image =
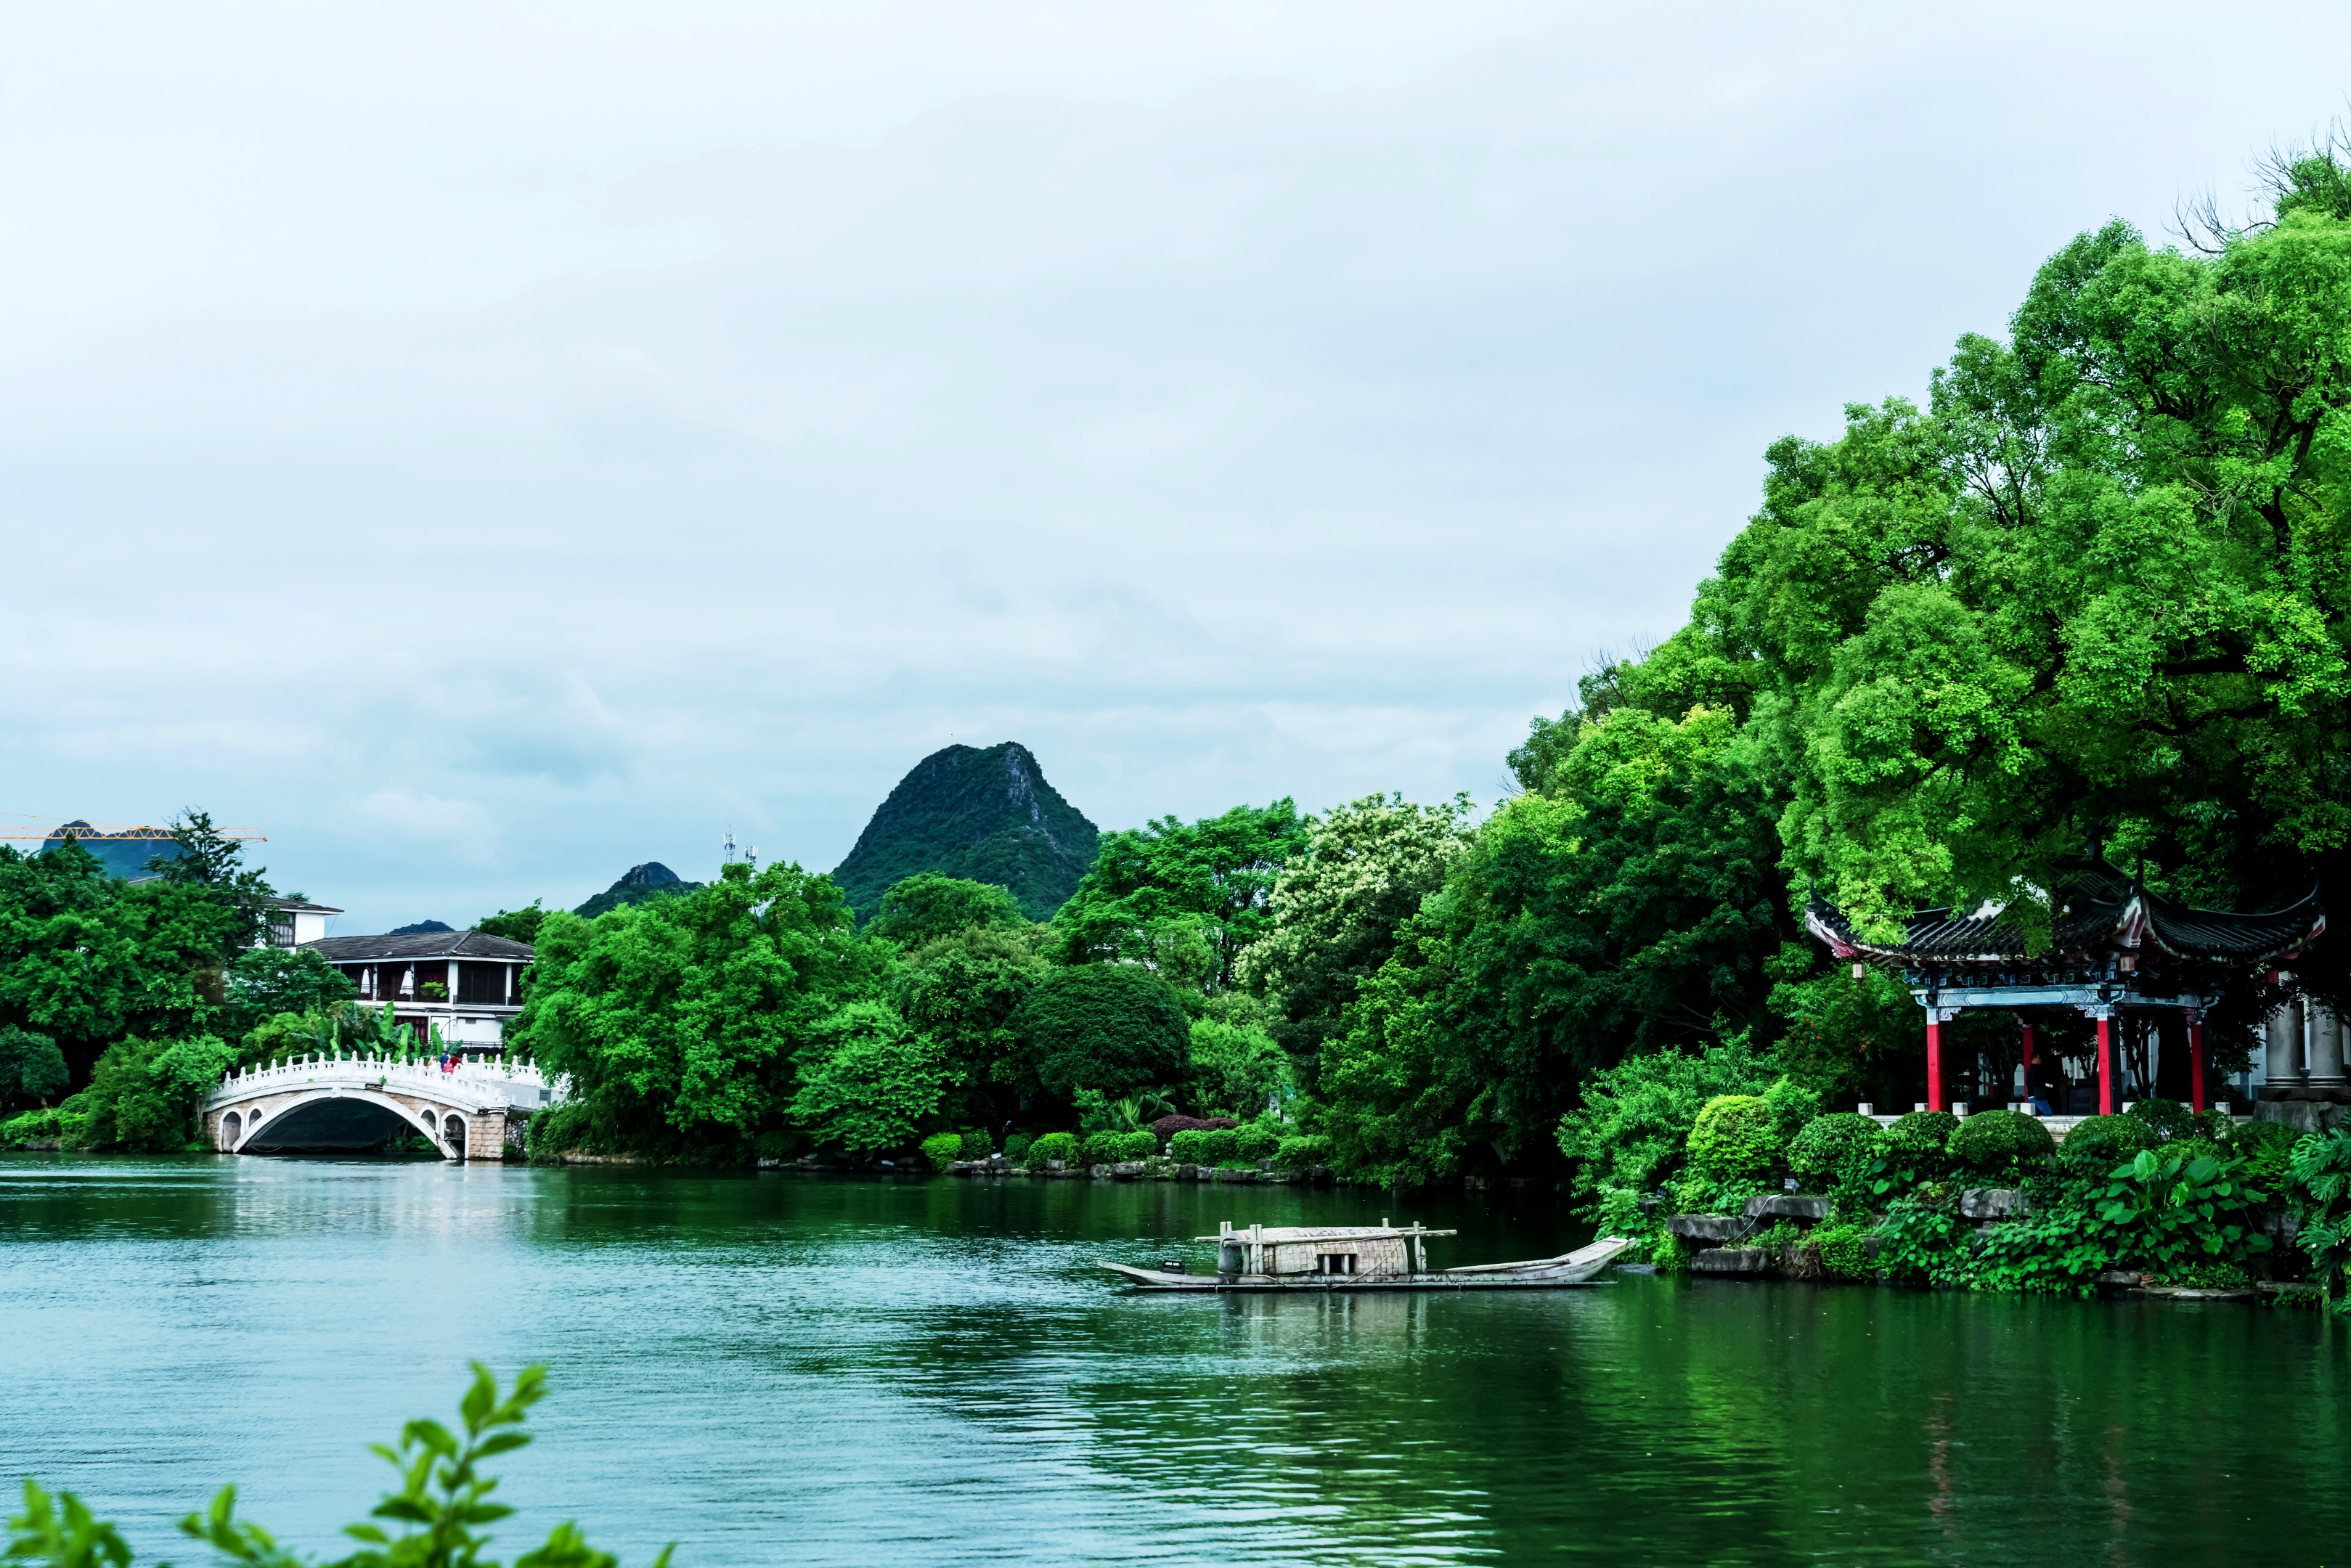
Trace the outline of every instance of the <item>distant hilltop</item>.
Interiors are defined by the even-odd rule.
[[[573,912],[583,917],[593,918],[621,905],[641,903],[654,897],[696,891],[705,884],[684,881],[662,862],[644,862],[632,867],[605,891],[590,897]]]
[[[926,757],[904,776],[875,812],[850,853],[832,873],[862,921],[872,916],[888,887],[909,875],[935,873],[1005,886],[1032,919],[1046,920],[1070,897],[1096,856],[1100,830],[1053,789],[1027,747],[1010,741],[987,749],[954,745]]]

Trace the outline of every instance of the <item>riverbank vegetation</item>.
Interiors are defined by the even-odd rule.
[[[1568,1187],[1595,1220],[1631,1226],[1642,1204],[1728,1196],[1827,1139],[1825,1107],[1915,1099],[1924,1055],[1920,1013],[1895,977],[1834,966],[1799,924],[1815,889],[1881,933],[1915,907],[1994,902],[2043,929],[2059,862],[2095,842],[2163,891],[2201,905],[2272,908],[2351,871],[2351,776],[2338,768],[2351,685],[2351,177],[2325,148],[2278,164],[2262,222],[2160,246],[2117,222],[2082,235],[2040,269],[2001,337],[1966,335],[1917,399],[1850,404],[1834,439],[1784,438],[1767,451],[1761,500],[1670,637],[1585,675],[1568,711],[1536,721],[1509,761],[1518,789],[1489,816],[1382,795],[1302,815],[1288,801],[1108,835],[1076,894],[1046,923],[945,878],[901,883],[862,934],[844,911],[826,917],[822,962],[791,956],[803,936],[735,926],[793,972],[745,1092],[712,1097],[726,1072],[693,1062],[725,1030],[696,1025],[666,1049],[645,1028],[583,1024],[626,972],[616,946],[646,944],[685,963],[689,901],[636,913],[644,933],[541,930],[561,961],[541,965],[518,1039],[592,1091],[547,1133],[684,1150],[910,1153],[921,1138],[984,1134],[988,1146],[1117,1131],[1106,1108],[1142,1094],[1318,1155],[1350,1176],[1398,1184],[1514,1177]],[[2320,944],[2282,985],[2248,976],[2207,1014],[2216,1068],[2241,1067],[2265,1013],[2302,993],[2351,1009],[2340,945]],[[1971,1155],[1831,1121],[1886,1169],[1871,1223],[1919,1227]],[[1948,1027],[1945,1051],[1996,1087],[2018,1061],[2013,1019],[1970,1015]],[[2207,1160],[2234,1193],[2241,1135],[2213,1128],[2164,1190],[2199,1207]],[[2033,1212],[2100,1214],[2119,1164],[2081,1175],[2079,1201],[2051,1189]],[[799,1083],[861,1083],[892,1111],[847,1129],[830,1089],[802,1099]],[[2168,1051],[2148,1097],[2185,1098],[2183,1051]],[[1757,1102],[1700,1139],[1699,1113],[1726,1095]],[[2261,1215],[2316,1197],[2272,1182]],[[2043,1049],[2076,1047],[2064,1019],[2047,1020]]]
[[[503,1396],[491,1371],[475,1362],[474,1382],[461,1400],[455,1429],[426,1417],[405,1423],[396,1444],[374,1446],[398,1479],[397,1490],[384,1493],[364,1520],[345,1528],[358,1548],[327,1564],[282,1547],[262,1525],[235,1517],[235,1487],[225,1487],[206,1510],[188,1514],[179,1525],[183,1536],[210,1547],[222,1560],[268,1568],[497,1568],[484,1553],[493,1539],[482,1527],[510,1516],[514,1510],[491,1497],[499,1483],[485,1468],[486,1461],[529,1445],[533,1437],[521,1429],[529,1409],[545,1395],[545,1368],[527,1367]],[[24,1512],[9,1519],[5,1560],[59,1568],[131,1568],[137,1552],[110,1522],[98,1520],[72,1492],[48,1493],[31,1477],[23,1481]],[[619,1558],[593,1548],[573,1521],[553,1528],[545,1542],[516,1558],[516,1568],[618,1568]],[[674,1548],[664,1548],[653,1568],[666,1568]]]
[[[2163,246],[2116,222],[2078,236],[2035,275],[2001,337],[1965,335],[1917,398],[1849,404],[1833,439],[1782,438],[1765,452],[1761,498],[1669,637],[1584,674],[1566,711],[1537,719],[1507,759],[1516,788],[1491,813],[1378,794],[1314,813],[1284,800],[1105,835],[1074,894],[1047,919],[987,882],[926,873],[892,883],[862,925],[832,879],[791,866],[731,866],[711,884],[596,915],[507,911],[538,949],[508,1042],[569,1082],[569,1099],[532,1124],[531,1152],[714,1162],[918,1160],[920,1148],[1078,1159],[1147,1130],[1216,1139],[1217,1162],[1283,1158],[1395,1185],[1513,1179],[1566,1189],[1594,1221],[1630,1228],[1767,1179],[1813,1181],[1899,1261],[1959,1243],[1933,1215],[1996,1134],[1916,1123],[1882,1135],[1832,1107],[1917,1098],[1924,1055],[1920,1011],[1894,977],[1833,965],[1799,923],[1814,890],[1882,936],[1915,907],[1997,905],[2045,932],[2060,862],[2093,845],[2186,902],[2251,910],[2351,882],[2351,168],[2325,148],[2277,162],[2262,221]],[[46,1033],[85,1063],[102,1041],[228,1040],[246,1051],[277,1010],[225,1028],[233,902],[171,886],[106,894],[151,959],[86,1009],[1,999],[0,1023]],[[2117,1196],[2118,1170],[2049,1165],[2032,1225],[2132,1204],[2334,1225],[2319,1187],[2218,1124],[2137,1150],[2160,1164]],[[2320,942],[2276,982],[2248,974],[2206,1013],[2215,1068],[2241,1067],[2267,1013],[2304,995],[2351,1013],[2344,945]],[[1970,1014],[1945,1030],[1946,1056],[1999,1092],[2019,1061],[2014,1019]],[[81,873],[5,862],[0,896],[25,909]],[[2148,1100],[2186,1098],[2184,1051],[2163,1051]],[[347,1006],[324,993],[284,1011],[281,1038]],[[124,1064],[156,1084],[198,1054],[156,1051]],[[2043,1048],[2077,1054],[2082,1021],[2049,1018]],[[252,978],[255,1010],[299,988],[291,974]],[[1867,1151],[1869,1205],[1839,1163]]]
[[[172,826],[173,853],[153,859],[143,880],[119,879],[73,840],[34,856],[0,845],[0,1143],[147,1152],[186,1148],[195,1134],[195,1103],[229,1066],[269,1059],[308,1022],[331,1034],[346,1011],[354,1040],[380,1031],[380,1022],[356,1016],[350,982],[316,954],[262,945],[275,896],[263,871],[243,866],[241,844],[218,833],[204,812],[189,812]]]

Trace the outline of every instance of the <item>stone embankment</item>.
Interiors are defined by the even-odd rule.
[[[1089,1179],[1098,1181],[1170,1181],[1225,1184],[1312,1185],[1321,1186],[1345,1185],[1326,1166],[1281,1171],[1259,1167],[1210,1166],[1158,1159],[1088,1166],[1051,1159],[1040,1170],[1017,1166],[999,1154],[984,1160],[956,1161],[946,1167],[947,1176],[961,1177],[1023,1176],[1042,1179]]]
[[[1798,1239],[1768,1246],[1741,1246],[1748,1239],[1787,1219],[1805,1230],[1828,1218],[1832,1202],[1825,1196],[1792,1194],[1750,1197],[1738,1215],[1681,1214],[1667,1218],[1666,1230],[1692,1245],[1689,1267],[1694,1274],[1822,1278],[1824,1272],[1816,1248],[1800,1233]],[[1967,1219],[1983,1222],[2022,1216],[2030,1210],[2026,1196],[2021,1189],[1968,1188],[1959,1194],[1959,1213]],[[1866,1247],[1874,1256],[1876,1242],[1872,1237]]]

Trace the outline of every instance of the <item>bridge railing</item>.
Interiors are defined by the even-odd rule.
[[[214,1094],[225,1097],[266,1092],[277,1088],[323,1082],[403,1086],[421,1091],[484,1092],[524,1107],[562,1101],[569,1082],[559,1074],[550,1082],[535,1064],[528,1061],[467,1062],[446,1070],[436,1062],[371,1053],[308,1053],[272,1064],[226,1072]]]

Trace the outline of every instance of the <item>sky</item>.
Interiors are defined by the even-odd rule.
[[[2115,215],[2159,235],[2183,196],[2248,200],[2251,160],[2345,111],[2351,10],[2281,3],[2252,28],[2208,5],[1646,6],[1431,4],[524,5],[308,4],[16,7],[0,57],[0,824],[154,822],[190,806],[267,836],[251,853],[279,886],[343,908],[342,935],[582,899],[646,859],[706,878],[726,830],[761,856],[830,870],[904,771],[940,746],[1023,741],[1063,795],[1104,829],[1290,796],[1311,810],[1382,789],[1495,801],[1531,716],[1561,712],[1593,663],[1666,636],[1757,498],[1765,447],[1786,434],[1833,438],[1847,402],[1916,396],[1961,332],[1999,332],[2043,257]]]

